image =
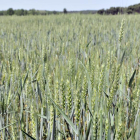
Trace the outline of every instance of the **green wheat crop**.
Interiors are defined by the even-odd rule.
[[[140,140],[140,74],[139,70],[140,64],[140,15],[120,15],[110,16],[70,14],[65,15],[61,15],[35,16],[16,17],[18,16],[4,16],[0,17],[0,139],[3,140],[9,139],[14,140],[32,139],[43,140],[113,140]]]

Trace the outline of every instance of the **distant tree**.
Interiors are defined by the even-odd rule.
[[[110,8],[106,10],[102,9],[96,12],[99,14],[112,14],[113,15],[126,13],[126,9],[128,8],[120,7],[110,7]]]
[[[0,11],[0,16],[4,15],[3,11]]]
[[[20,11],[20,15],[24,15],[24,9],[21,9]]]
[[[116,10],[115,7],[111,7],[109,10],[110,12],[108,13],[115,15],[116,14]]]
[[[99,9],[97,13],[103,15],[105,11],[106,10],[102,9],[100,11]]]
[[[134,9],[135,12],[140,13],[140,6],[135,6]]]
[[[127,13],[130,14],[131,14],[135,11],[133,6],[129,6],[127,9]]]
[[[65,7],[63,10],[64,15],[65,14],[67,14],[67,9]]]
[[[51,13],[48,11],[46,11],[46,15],[49,15]]]
[[[24,14],[24,9],[18,9],[20,10],[15,10],[15,14],[19,16],[25,15]]]
[[[125,8],[121,7],[119,7],[119,13],[121,14],[126,13],[125,10]]]
[[[53,14],[57,14],[57,11],[52,11]]]
[[[36,10],[35,9],[31,9],[30,11],[29,9],[29,14],[32,15],[36,15]]]
[[[7,11],[3,11],[3,15],[7,15]]]
[[[130,14],[134,13],[133,12],[131,9],[127,9],[127,13]]]
[[[14,15],[14,10],[11,8],[10,7],[7,11],[7,15]]]
[[[40,11],[39,14],[42,15],[46,15],[46,11]]]
[[[24,10],[24,15],[28,15],[28,11],[26,10]]]

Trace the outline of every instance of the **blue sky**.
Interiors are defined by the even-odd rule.
[[[121,6],[127,6],[135,4],[140,3],[140,1],[138,0],[0,0],[0,10],[7,10],[8,8],[19,9],[23,8],[28,10],[34,8],[34,9],[43,10],[55,10],[62,11],[64,7],[65,8],[69,11],[70,10],[96,10],[104,8],[105,9],[112,7]]]

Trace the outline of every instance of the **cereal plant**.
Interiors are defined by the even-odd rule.
[[[39,140],[116,140],[140,140],[140,74],[139,70],[140,64],[140,23],[139,15],[122,15],[110,16],[70,14],[63,15],[33,16],[18,17],[16,16],[6,16],[0,17],[0,139],[3,140],[7,139],[16,140],[32,139]]]

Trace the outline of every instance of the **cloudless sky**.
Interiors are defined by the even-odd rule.
[[[17,9],[21,9],[21,8],[29,10],[29,9],[33,9],[33,8],[37,10],[55,10],[62,11],[65,7],[68,11],[73,10],[98,10],[103,8],[106,9],[111,7],[115,7],[119,6],[124,7],[131,5],[140,3],[140,0],[0,0],[0,10],[7,10],[9,8]]]

